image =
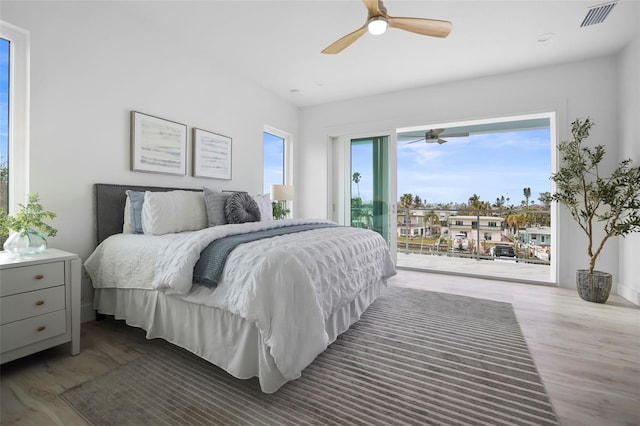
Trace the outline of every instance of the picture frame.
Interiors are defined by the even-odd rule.
[[[232,139],[233,138],[197,128],[192,128],[193,152],[193,177],[199,177],[232,180]]]
[[[131,170],[135,171],[179,175],[186,175],[187,167],[187,125],[164,119],[136,111],[131,111]]]

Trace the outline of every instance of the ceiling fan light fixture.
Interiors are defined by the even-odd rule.
[[[388,25],[387,19],[381,16],[370,19],[367,25],[368,32],[373,35],[380,35],[386,32]]]

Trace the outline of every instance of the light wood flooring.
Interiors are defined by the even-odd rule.
[[[389,284],[507,302],[512,304],[524,335],[554,407],[562,425],[640,425],[640,309],[617,296],[612,296],[604,306],[581,301],[573,290],[400,270]],[[86,424],[58,395],[67,389],[116,369],[153,349],[153,343],[146,341],[142,330],[126,326],[123,322],[109,319],[103,321],[83,323],[81,353],[74,357],[70,356],[66,344],[4,365],[0,369],[0,423],[8,425],[82,425]]]

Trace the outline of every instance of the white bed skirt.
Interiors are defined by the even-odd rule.
[[[225,310],[185,301],[175,296],[167,296],[163,291],[135,289],[96,288],[94,292],[94,309],[103,314],[112,315],[117,319],[124,319],[128,325],[139,327],[147,331],[146,338],[161,338],[183,348],[220,367],[240,380],[258,376],[262,392],[272,393],[278,390],[287,380],[280,374],[269,351],[254,324],[237,315]],[[367,307],[381,294],[386,285],[386,280],[381,280],[362,292],[350,303],[334,312],[325,322],[325,327],[331,343],[358,320]]]

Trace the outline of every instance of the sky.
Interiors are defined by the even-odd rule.
[[[263,180],[263,193],[268,195],[272,184],[284,184],[284,139],[266,132],[263,135],[264,146],[263,159],[264,163]]]
[[[0,162],[4,163],[8,157],[8,76],[8,66],[9,42],[0,38]]]
[[[418,142],[410,144],[404,141],[397,142],[398,200],[405,192],[420,196],[425,203],[466,203],[474,193],[480,196],[480,200],[495,203],[496,199],[502,196],[509,199],[505,204],[519,206],[524,197],[523,190],[526,186],[532,189],[530,200],[539,204],[538,197],[541,192],[550,192],[551,150],[549,129],[472,135],[468,137],[450,138],[445,144]],[[352,163],[352,172],[359,171],[362,176],[359,186],[361,199],[365,202],[372,199],[372,169],[370,152],[358,154],[354,152]]]

